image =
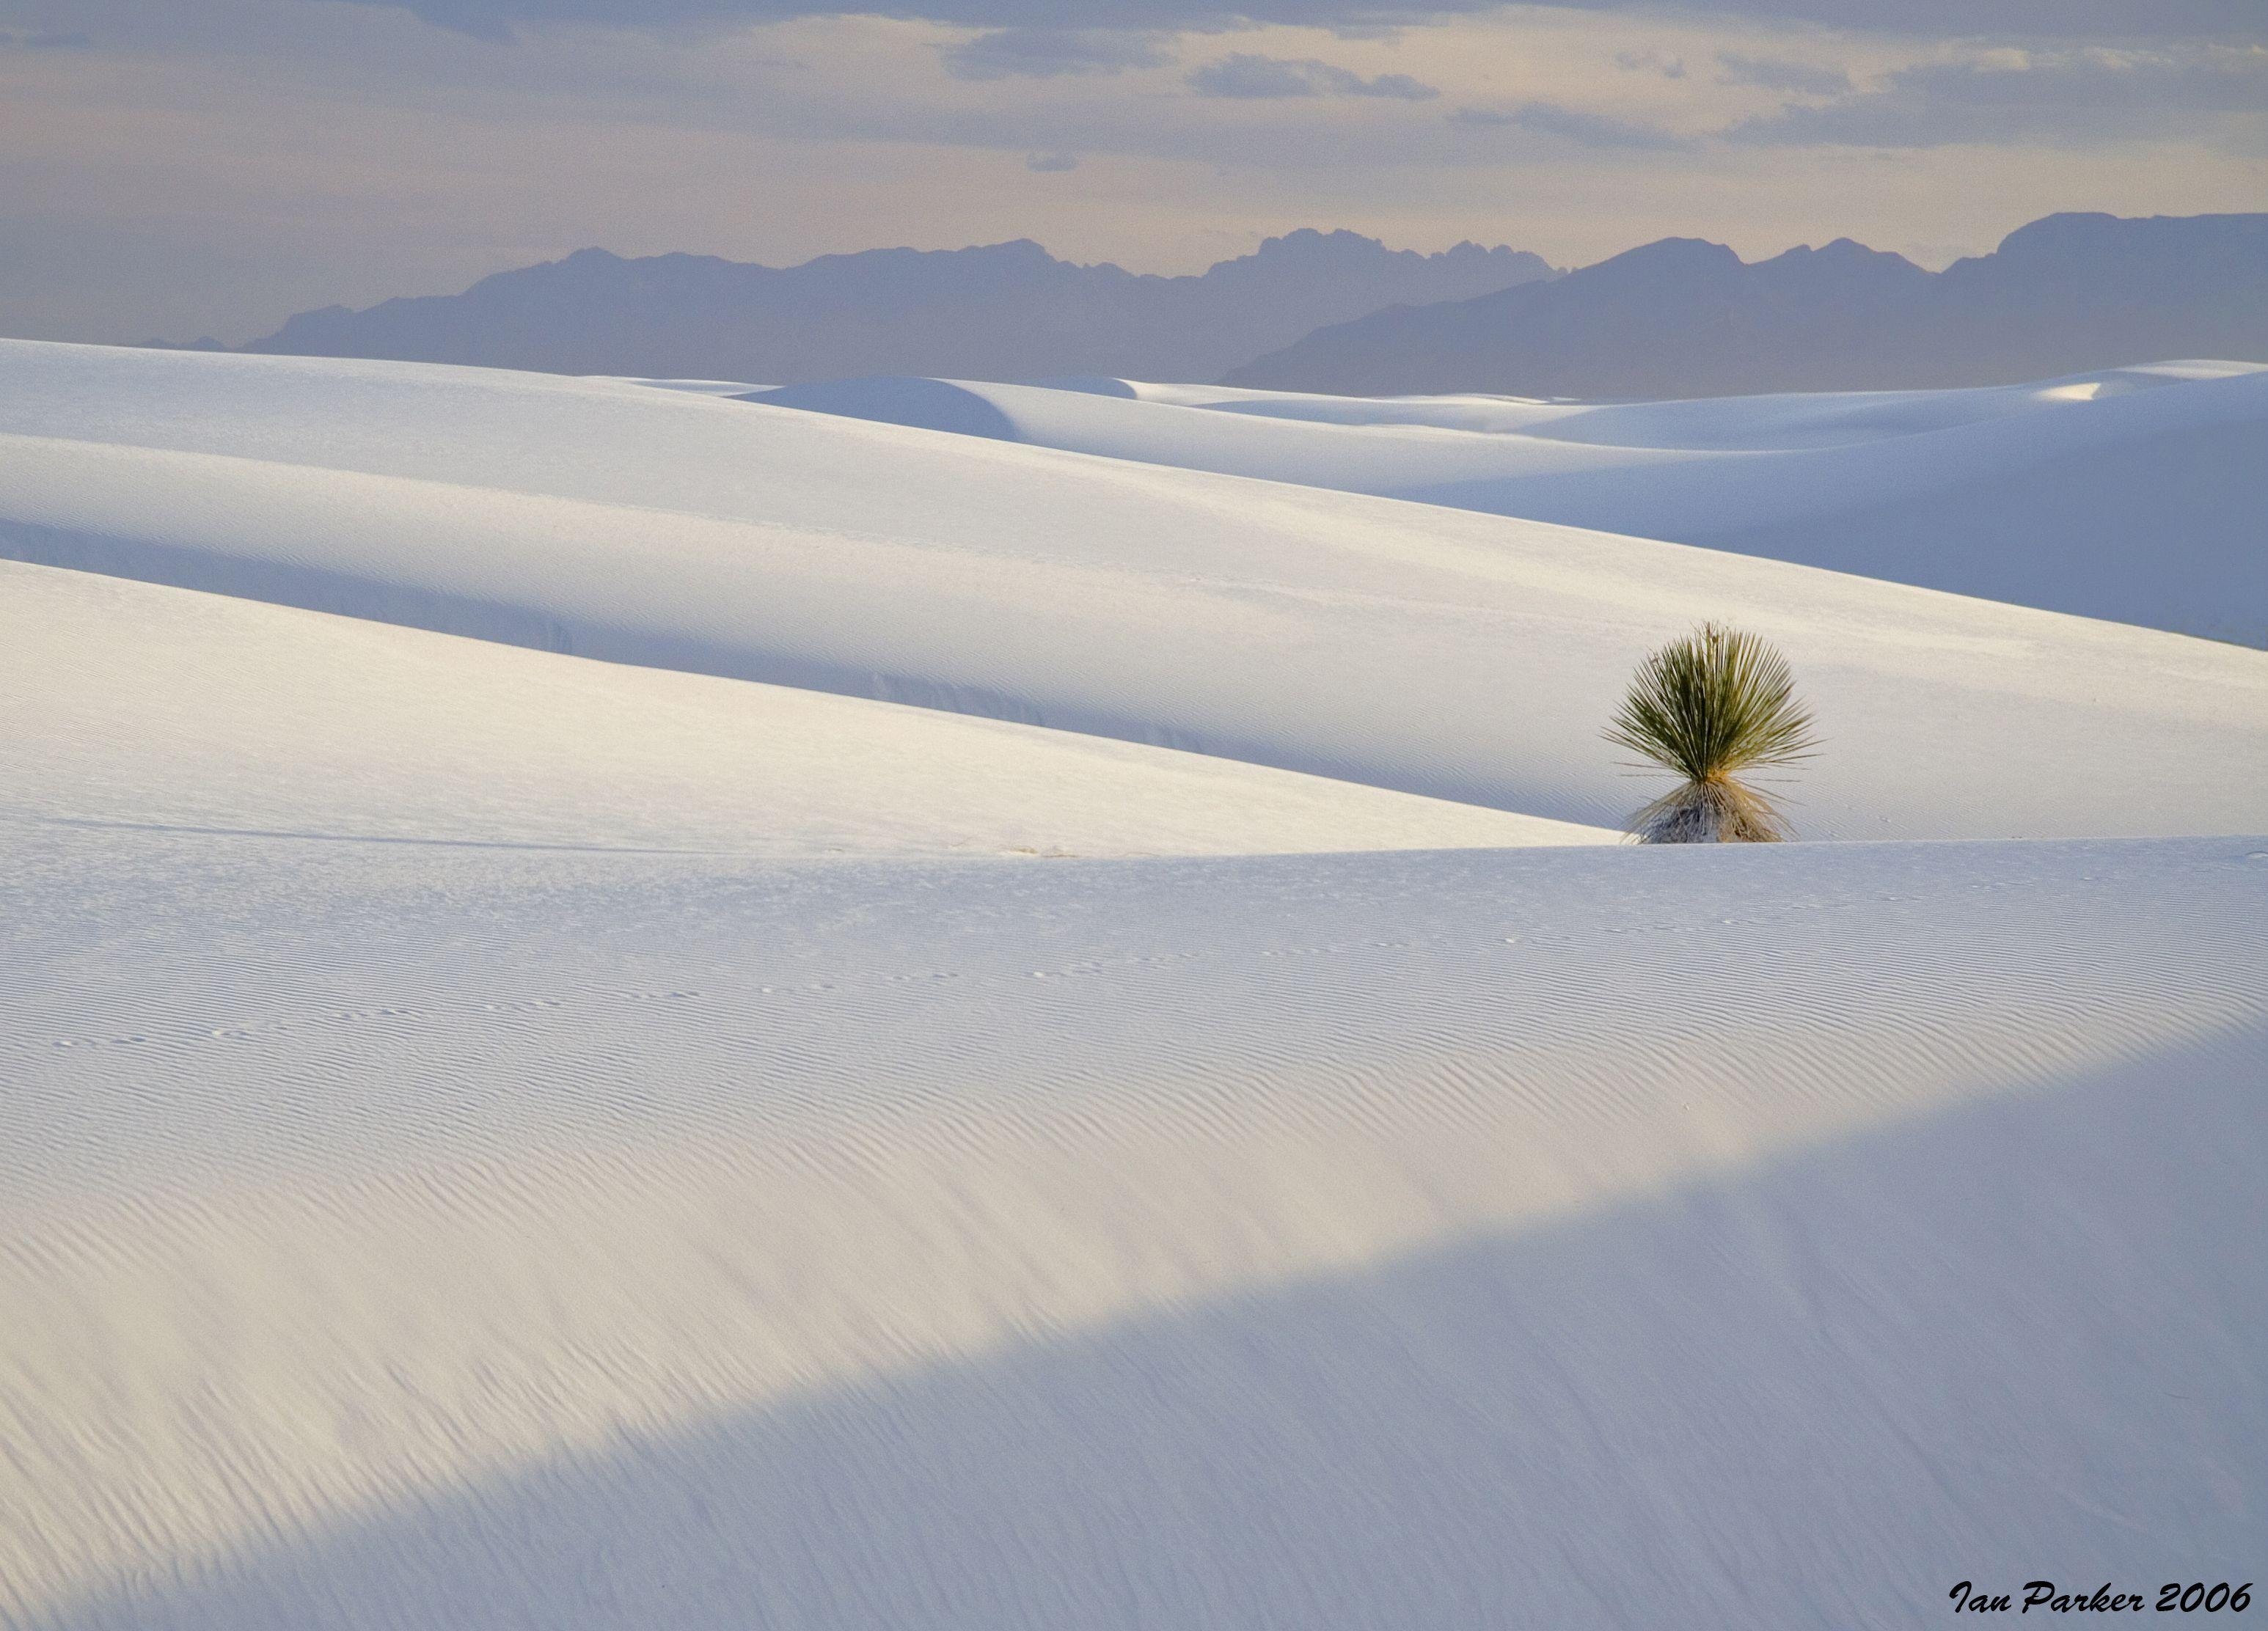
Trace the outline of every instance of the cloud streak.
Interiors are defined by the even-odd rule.
[[[1440,94],[1438,88],[1397,72],[1366,78],[1344,68],[1313,59],[1290,60],[1240,53],[1198,68],[1186,77],[1187,84],[1200,97],[1236,99],[1265,99],[1319,97],[1366,97],[1414,101],[1435,99]]]
[[[1171,34],[1154,31],[1017,27],[988,32],[940,49],[947,72],[958,78],[982,81],[1019,77],[1049,77],[1071,75],[1111,74],[1164,65],[1172,60]]]
[[[1964,60],[1920,64],[1894,72],[1874,88],[1821,105],[1794,105],[1734,126],[1725,134],[1735,144],[1781,146],[1861,146],[1917,149],[1953,145],[2040,143],[2062,145],[2191,135],[2230,115],[2256,115],[2268,107],[2268,47],[1992,52]]]
[[[1655,151],[1683,151],[1695,145],[1691,141],[1659,127],[1545,101],[1530,101],[1508,110],[1466,106],[1447,115],[1451,127],[1472,132],[1508,128],[1551,137],[1589,149]]]

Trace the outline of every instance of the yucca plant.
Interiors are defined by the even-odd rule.
[[[1813,755],[1812,716],[1794,698],[1792,675],[1786,659],[1763,639],[1711,622],[1653,652],[1641,665],[1606,737],[1683,778],[1682,784],[1635,812],[1629,827],[1642,843],[1775,841],[1792,836],[1785,819],[1769,798],[1740,779],[1742,773],[1790,765]]]

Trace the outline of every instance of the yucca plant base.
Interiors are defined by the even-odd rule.
[[[1774,810],[1760,795],[1734,781],[1684,785],[1644,807],[1631,819],[1630,829],[1639,842],[1653,844],[1780,841],[1786,834]]]

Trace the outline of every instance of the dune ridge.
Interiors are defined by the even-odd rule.
[[[2104,370],[2016,386],[1593,404],[1481,396],[1353,398],[1204,386],[1066,382],[1059,388],[928,380],[853,380],[759,393],[753,400],[1148,462],[1366,493],[1741,552],[1983,598],[2251,644],[2268,645],[2268,581],[2253,525],[2268,490],[2258,451],[2268,446],[2268,370],[2258,364],[2189,360]]]

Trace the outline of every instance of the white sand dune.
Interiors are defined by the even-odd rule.
[[[77,572],[0,562],[0,692],[14,702],[0,807],[50,819],[329,837],[718,851],[741,856],[1225,854],[1616,841],[1619,834],[1120,741],[830,694],[610,664]]]
[[[806,864],[12,827],[14,930],[0,954],[0,1615],[48,1627],[549,1627],[1233,1625],[1660,1624],[1898,1625],[1941,1608],[1956,1579],[2248,1577],[2268,1466],[2259,1082],[2268,1047],[2268,841],[1790,847],[1781,853],[1563,849],[1263,860]]]
[[[607,383],[444,367],[0,345],[0,554],[608,659],[871,696],[1143,741],[1586,825],[1615,826],[1660,785],[1631,776],[1597,736],[1632,665],[1647,648],[1709,616],[1747,623],[1786,647],[1830,744],[1794,790],[1798,828],[1810,837],[2099,836],[2248,831],[2268,808],[2268,669],[2253,652],[1715,552]]]
[[[416,367],[0,344],[0,1625],[11,1631],[503,1631],[1207,1627],[1905,1626],[1941,1613],[1951,1584],[2250,1580],[2268,1498],[2268,838],[2267,665],[2242,649],[1679,546],[596,381]],[[1636,654],[1703,614],[1737,617],[1786,644],[1831,739],[1799,788],[1808,832],[2031,840],[1637,849],[1535,816],[1620,814],[1638,798],[1595,735]]]
[[[1602,403],[1482,395],[1371,398],[1107,379],[1060,379],[1044,383],[1055,389],[1300,422],[1366,426],[1425,426],[1487,432],[1516,432],[1543,439],[1638,450],[1764,452],[1837,446],[1951,429],[2189,382],[2244,377],[2262,371],[2262,364],[2194,360],[2103,370],[2026,385],[1955,389],[1826,393]]]
[[[2257,518],[2268,504],[2268,369],[2255,364],[2185,362],[2117,369],[2018,387],[1763,397],[1602,405],[1481,397],[1362,399],[1108,381],[1058,381],[1058,388],[889,378],[800,386],[760,394],[762,401],[1161,464],[1409,499],[1753,554],[1975,596],[2258,645],[2268,644],[2268,552],[2260,547]]]

